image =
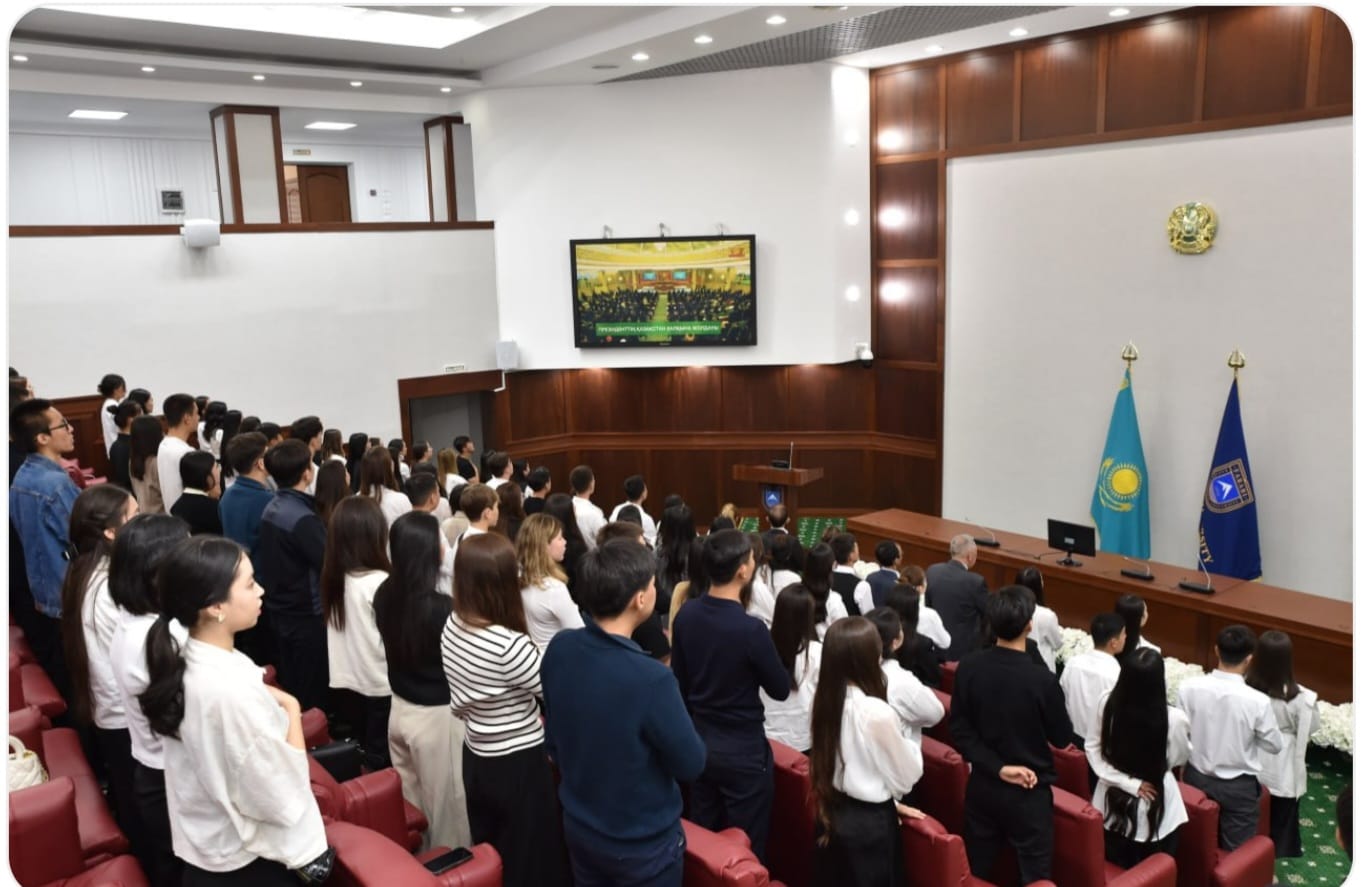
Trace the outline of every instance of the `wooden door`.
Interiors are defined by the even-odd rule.
[[[352,222],[347,166],[341,165],[296,165],[297,179],[300,199],[301,221],[305,223],[336,222]]]

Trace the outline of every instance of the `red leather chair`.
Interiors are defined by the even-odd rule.
[[[320,708],[312,708],[302,712],[301,722],[306,748],[315,748],[332,743],[326,715]]]
[[[498,854],[488,843],[472,847],[473,859],[440,875],[434,875],[401,847],[377,832],[348,822],[326,822],[327,842],[336,849],[337,856],[328,885],[340,887],[391,887],[398,884],[407,887],[502,887],[502,865]]]
[[[903,819],[901,828],[908,887],[993,887],[992,882],[979,879],[973,876],[970,870],[963,840],[959,835],[951,834],[932,816],[921,819]],[[1057,887],[1053,881],[1036,881],[1027,887]]]
[[[1094,793],[1089,789],[1090,772],[1086,752],[1072,746],[1062,749],[1051,746],[1057,777],[1055,786],[1090,802]]]
[[[89,866],[83,855],[78,823],[76,788],[70,779],[62,777],[43,784],[11,793],[9,802],[10,866],[16,880],[22,887],[93,887],[117,884],[127,887],[147,887],[147,881],[133,856],[121,855]]]
[[[36,705],[49,719],[61,716],[67,709],[66,703],[42,667],[35,663],[23,663],[18,655],[12,652],[9,657],[10,677],[10,710],[14,711],[23,708],[27,705]]]
[[[913,802],[916,807],[934,818],[950,832],[958,835],[963,833],[965,799],[969,777],[969,766],[954,749],[924,734],[922,739],[923,775],[913,790]]]
[[[411,852],[420,848],[428,823],[422,811],[404,800],[398,772],[391,768],[369,773],[340,783],[320,764],[310,756],[309,762],[311,786],[321,812],[326,817],[371,829]],[[435,848],[423,857],[433,856],[435,851],[446,852],[447,848]]]
[[[940,663],[941,675],[940,689],[947,694],[953,695],[953,689],[958,663],[957,661]]]
[[[1265,887],[1274,881],[1275,867],[1274,844],[1265,834],[1260,834],[1232,852],[1219,849],[1219,805],[1198,789],[1186,783],[1179,783],[1189,821],[1180,829],[1177,860],[1184,887]],[[1262,818],[1260,828],[1265,828]]]
[[[951,710],[951,698],[950,694],[940,689],[932,688],[945,713],[943,718],[934,726],[923,730],[923,736],[929,736],[947,746],[953,747],[953,741],[949,729]]]
[[[1102,814],[1085,800],[1056,786],[1053,790],[1054,822],[1054,847],[1053,880],[1061,887],[1099,887],[1104,884],[1110,887],[1177,887],[1178,871],[1174,859],[1166,854],[1155,854],[1129,870],[1123,869],[1105,861]]]
[[[770,869],[774,876],[792,887],[810,887],[812,854],[815,846],[815,814],[810,795],[809,760],[801,752],[775,741],[770,742],[774,757],[775,794],[772,809],[770,836],[768,840]]]
[[[26,747],[36,753],[53,781],[64,779],[72,786],[81,857],[89,864],[100,862],[126,852],[130,846],[114,819],[94,773],[85,756],[77,732],[68,728],[44,729],[45,719],[36,707],[30,706],[10,714],[9,732],[20,739]],[[19,796],[42,787],[37,786],[11,793],[11,804]]]
[[[782,884],[770,879],[769,873],[750,850],[750,842],[743,830],[732,828],[719,833],[711,831],[686,820],[682,820],[686,842],[683,887],[763,887]],[[800,853],[800,848],[784,846],[784,851]]]
[[[9,650],[11,654],[17,656],[21,664],[37,663],[36,657],[28,644],[22,628],[12,623],[9,627]]]

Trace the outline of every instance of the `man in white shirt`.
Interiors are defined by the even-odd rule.
[[[859,547],[853,534],[841,533],[832,538],[831,545],[836,562],[831,582],[832,590],[839,594],[850,615],[865,614],[874,609],[873,593],[869,583],[859,578],[854,569],[854,565],[859,559]]]
[[[1124,648],[1126,635],[1124,619],[1115,613],[1105,613],[1094,616],[1090,628],[1094,649],[1074,656],[1068,660],[1060,680],[1068,713],[1074,730],[1074,743],[1079,750],[1085,748],[1084,737],[1097,718],[1101,697],[1113,689],[1119,677],[1120,665],[1115,655]]]
[[[185,454],[195,451],[188,441],[197,433],[199,413],[195,399],[188,394],[178,393],[165,398],[163,404],[164,415],[168,428],[167,434],[160,443],[157,456],[157,466],[165,511],[168,515],[183,491],[180,475],[180,460]]]
[[[633,475],[625,480],[624,487],[627,501],[615,507],[608,518],[609,522],[619,520],[619,515],[627,506],[634,506],[640,514],[642,527],[646,541],[653,549],[656,543],[657,530],[655,522],[647,512],[644,503],[648,496],[648,489],[644,478],[640,475]]]
[[[1217,637],[1218,666],[1214,671],[1184,683],[1179,689],[1178,706],[1191,720],[1192,753],[1183,779],[1198,788],[1220,805],[1220,847],[1232,852],[1256,834],[1259,816],[1259,750],[1272,754],[1280,753],[1284,744],[1268,696],[1248,686],[1244,678],[1257,642],[1254,633],[1243,624],[1224,628]]]
[[[487,485],[494,490],[508,482],[514,471],[513,463],[509,454],[503,451],[496,451],[491,453],[486,461],[486,467],[490,475],[490,479]]]
[[[595,550],[598,530],[607,523],[603,511],[590,501],[595,489],[595,479],[592,469],[586,465],[579,465],[573,469],[570,475],[570,483],[573,493],[572,504],[577,523],[589,551]]]

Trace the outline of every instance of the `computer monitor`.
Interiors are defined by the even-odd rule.
[[[1095,528],[1053,519],[1047,519],[1047,538],[1049,547],[1066,552],[1066,557],[1056,562],[1066,566],[1082,566],[1082,563],[1073,559],[1072,555],[1095,556]]]

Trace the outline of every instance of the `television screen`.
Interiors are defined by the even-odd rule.
[[[752,346],[757,343],[754,280],[754,235],[724,235],[711,237],[679,237],[648,239],[571,240],[571,267],[574,292],[575,347]]]

